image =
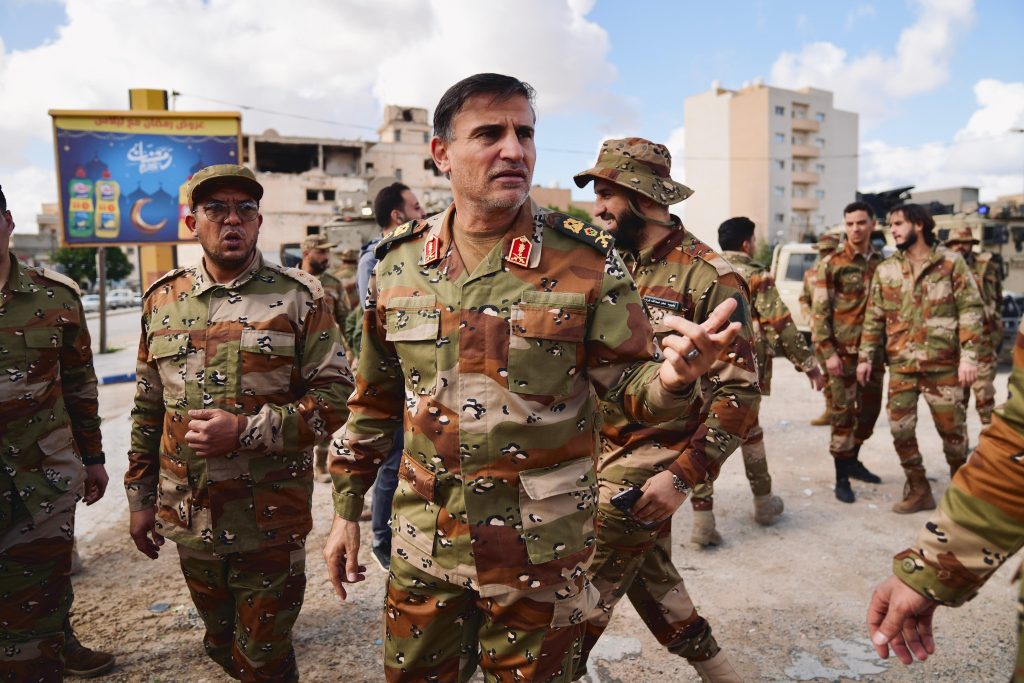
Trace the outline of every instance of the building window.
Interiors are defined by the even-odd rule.
[[[775,160],[775,164],[777,169],[782,170],[786,169],[785,168],[785,161],[783,160]]]
[[[785,214],[783,213],[778,213],[774,214],[774,219],[776,223],[784,223],[785,221]]]
[[[397,181],[401,181],[402,179],[402,169],[398,168],[396,168],[394,174],[395,177]]]
[[[372,162],[367,162],[365,165],[365,170],[367,174],[370,174],[373,170],[374,172],[374,163]]]
[[[821,137],[816,137],[814,140],[814,144],[817,148],[822,149],[825,147],[825,139]]]
[[[429,132],[424,132],[423,135],[423,140],[424,144],[428,144],[430,140],[430,136]]]
[[[775,133],[774,138],[775,138],[775,142],[780,143],[784,143],[786,138],[785,134],[783,133]]]
[[[319,201],[319,191],[315,189],[306,189],[306,201],[310,201],[314,202]]]
[[[313,235],[319,235],[319,226],[315,225],[306,225],[306,236]]]
[[[336,197],[336,191],[333,189],[324,189],[323,192],[323,200],[329,202],[334,202]]]
[[[785,197],[785,186],[775,186],[773,189],[774,196],[779,197]]]
[[[825,197],[825,190],[823,189],[817,189],[814,194],[817,199],[824,199]]]
[[[430,171],[434,170],[434,164],[432,159],[429,158],[424,160],[423,169],[426,171]]]
[[[816,112],[815,115],[815,120],[819,122],[824,122],[825,120],[825,114],[821,112]]]
[[[401,130],[396,129],[393,133],[394,137],[393,141],[397,143],[401,141]]]
[[[825,164],[821,163],[817,163],[815,166],[815,170],[819,173],[824,173],[825,171]]]
[[[776,115],[783,116],[785,113],[785,108],[782,106],[775,106],[774,108],[774,112]]]

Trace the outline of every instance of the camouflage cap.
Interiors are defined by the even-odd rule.
[[[951,229],[945,243],[947,245],[955,243],[967,243],[978,244],[980,242],[974,235],[970,227],[966,226],[962,226],[962,227]]]
[[[328,241],[327,235],[318,234],[316,235],[308,235],[301,243],[301,250],[304,252],[308,250],[318,249],[322,249],[326,250],[334,248],[337,244]]]
[[[840,243],[840,239],[837,235],[828,233],[820,236],[817,242],[813,247],[821,253],[828,253],[836,251],[838,248]]]
[[[357,262],[359,257],[359,249],[347,248],[345,249],[335,250],[335,252],[339,257],[342,262],[351,263]]]
[[[262,185],[257,181],[253,172],[245,166],[231,164],[209,165],[192,175],[187,184],[186,191],[190,208],[194,208],[197,195],[202,198],[200,191],[207,193],[221,186],[232,185],[239,187],[250,194],[256,201],[260,201],[264,191]]]
[[[574,175],[574,181],[578,187],[583,188],[593,179],[602,178],[637,192],[662,205],[670,205],[684,200],[692,194],[693,190],[670,179],[671,156],[666,146],[641,138],[635,137],[623,139],[612,139],[603,141],[595,167]]]

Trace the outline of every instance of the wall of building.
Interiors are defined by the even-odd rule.
[[[683,162],[683,172],[676,171],[673,176],[694,190],[694,195],[672,208],[674,213],[680,214],[688,230],[710,245],[717,246],[717,226],[729,217],[731,192],[729,156],[731,151],[729,132],[730,101],[733,95],[732,91],[717,89],[686,98],[684,105],[684,125],[687,133]]]

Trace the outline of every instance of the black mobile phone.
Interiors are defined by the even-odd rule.
[[[635,503],[639,500],[643,493],[639,487],[634,486],[613,496],[610,501],[612,505],[625,512],[629,512]]]

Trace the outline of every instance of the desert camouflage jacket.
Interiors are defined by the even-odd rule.
[[[617,484],[642,485],[652,471],[668,468],[692,487],[713,481],[717,477],[721,464],[740,444],[755,420],[760,401],[747,288],[739,273],[720,255],[678,225],[659,242],[634,255],[627,252],[621,254],[635,281],[659,340],[670,332],[662,321],[668,313],[702,323],[717,305],[728,298],[736,298],[738,306],[733,318],[743,323],[742,332],[711,368],[703,383],[705,410],[654,426],[637,424],[629,420],[615,403],[603,402],[602,450],[599,469],[602,479]]]
[[[759,382],[761,393],[767,396],[770,392],[773,354],[784,355],[800,371],[807,372],[817,367],[817,360],[793,321],[789,309],[782,300],[773,278],[765,265],[756,262],[745,252],[724,251],[723,256],[744,278],[749,287],[753,330],[759,373]]]
[[[909,261],[903,252],[897,252],[880,263],[872,279],[859,350],[859,362],[870,362],[884,341],[887,360],[892,370],[903,372],[922,372],[955,369],[961,358],[976,364],[983,345],[984,313],[978,288],[965,261],[959,254],[940,248],[934,248],[915,279]]]
[[[377,246],[378,261],[369,285],[355,391],[348,403],[352,413],[331,457],[336,513],[347,520],[358,519],[365,495],[389,449],[396,426],[404,425],[404,448],[396,497],[393,551],[427,572],[487,595],[555,584],[588,567],[595,544],[597,419],[595,396],[624,404],[626,414],[636,420],[661,421],[697,408],[700,392],[666,393],[657,377],[659,352],[637,291],[605,231],[527,202],[509,230],[471,274],[467,271],[451,236],[454,206],[430,219],[403,224]],[[454,495],[464,502],[464,513],[441,505]]]
[[[1024,545],[1024,328],[1016,336],[1009,387],[1010,399],[997,410],[992,423],[982,434],[978,447],[964,466],[960,468],[944,494],[938,509],[924,526],[913,546],[896,555],[894,559],[894,572],[904,582],[921,593],[944,604],[957,606],[974,597],[985,582],[1004,562]]]
[[[48,512],[52,502],[71,491],[77,491],[84,480],[84,464],[104,464],[98,413],[97,386],[88,331],[77,287],[69,278],[45,269],[26,267],[11,253],[11,268],[7,284],[0,291],[0,452],[2,495],[18,495],[33,517]]]
[[[168,273],[148,290],[143,305],[131,447],[125,483],[131,510],[157,507],[157,531],[180,544],[217,553],[246,552],[303,539],[311,527],[312,445],[336,432],[347,415],[345,401],[353,381],[341,349],[339,330],[327,308],[318,280],[304,272],[264,262],[258,251],[252,266],[231,284],[216,284],[202,264]],[[185,441],[190,409],[219,409],[247,417],[235,451],[224,457],[198,458]]]
[[[882,254],[872,247],[867,255],[855,251],[847,240],[842,248],[820,260],[815,272],[811,325],[812,344],[824,360],[836,354],[847,357],[857,355],[867,308],[872,277],[883,259]]]
[[[966,260],[974,276],[980,291],[985,312],[985,336],[991,350],[997,349],[1003,337],[1002,316],[1002,279],[999,264],[992,259],[992,254],[988,252],[977,253],[971,252]]]
[[[802,277],[802,286],[800,295],[798,299],[802,315],[807,322],[808,326],[812,325],[812,304],[814,285],[816,277],[817,262],[814,267],[808,268],[804,273]]]

